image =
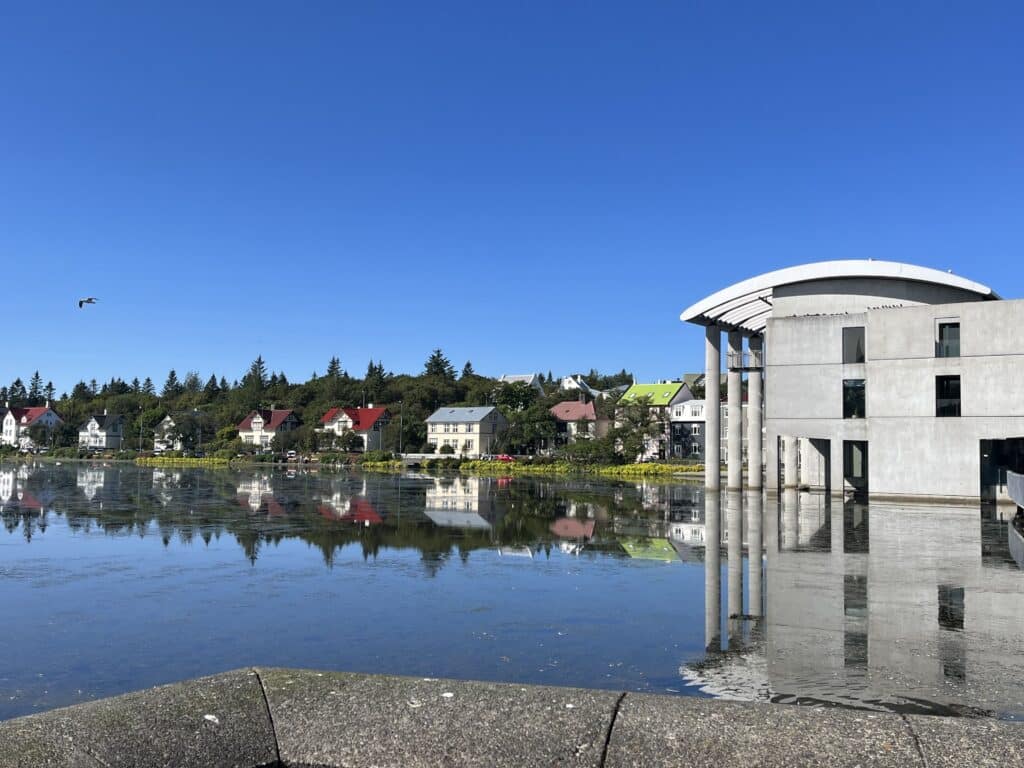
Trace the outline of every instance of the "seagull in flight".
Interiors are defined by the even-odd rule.
[[[78,302],[78,306],[81,310],[85,304],[94,304],[97,302],[97,298],[93,297],[87,297],[79,300]]]

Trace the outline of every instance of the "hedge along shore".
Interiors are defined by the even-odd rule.
[[[249,668],[133,693],[0,723],[0,768],[98,768],[116,766],[196,768],[200,766],[332,768],[336,766],[463,766],[504,768],[514,766],[642,767],[685,766],[732,768],[810,766],[921,766],[927,768],[1024,765],[1024,726],[991,720],[946,718],[653,695],[628,692],[354,674],[278,668]]]
[[[691,465],[646,463],[640,464],[604,465],[575,464],[567,462],[537,463],[517,461],[507,462],[484,460],[469,460],[461,462],[458,471],[491,475],[560,475],[587,474],[605,477],[630,479],[636,478],[693,479],[703,476],[704,465],[700,464]]]

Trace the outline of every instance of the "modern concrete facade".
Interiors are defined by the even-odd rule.
[[[686,309],[681,319],[706,326],[706,382],[710,391],[720,381],[722,332],[728,332],[727,385],[730,414],[741,401],[742,377],[746,374],[749,404],[763,401],[763,408],[751,407],[746,429],[752,468],[764,463],[763,484],[770,491],[799,486],[841,494],[855,489],[882,497],[1001,498],[1005,469],[1024,469],[1024,343],[1017,330],[1024,327],[1024,301],[1002,301],[990,288],[949,273],[905,264],[867,260],[824,262],[775,271],[731,286]],[[742,430],[730,427],[726,436],[729,489],[742,488]],[[747,487],[761,488],[762,472],[748,472]],[[720,485],[716,473],[707,473],[706,486],[714,491]],[[708,450],[713,441],[709,421]]]

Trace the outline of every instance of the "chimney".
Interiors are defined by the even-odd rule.
[[[106,416],[108,415],[107,409],[105,408],[104,407],[103,415]]]
[[[374,403],[372,402],[370,402],[367,407],[372,409],[374,407]]]
[[[50,401],[47,399],[45,402],[45,406],[48,410],[50,407]]]
[[[578,395],[578,400],[581,404],[586,402],[586,396],[584,392],[580,391]]]

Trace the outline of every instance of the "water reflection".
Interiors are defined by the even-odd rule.
[[[707,655],[681,667],[681,675],[704,692],[726,698],[929,713],[1017,717],[1024,713],[1024,574],[1013,551],[1021,536],[1008,509],[926,505],[832,503],[823,495],[788,491],[770,503],[771,514],[763,515],[760,495],[725,494],[707,497],[705,591]],[[748,522],[743,541],[750,559],[746,582],[741,578],[742,555],[735,540],[742,518]],[[719,557],[723,547],[727,554],[727,596],[723,603],[718,594],[721,572]],[[716,505],[725,510],[727,535],[721,536]],[[767,581],[763,619],[760,607],[763,579]],[[738,510],[740,500],[746,505],[745,519]]]
[[[421,475],[379,475],[138,469],[128,465],[78,464],[0,466],[0,520],[10,536],[0,538],[0,582],[8,586],[12,658],[0,663],[0,717],[254,662],[671,692],[810,705],[1015,717],[1024,713],[1024,540],[1007,509],[841,503],[817,494],[788,490],[777,498],[748,492],[705,495],[700,486]],[[109,657],[110,627],[153,651],[142,660]],[[276,633],[261,632],[267,614],[279,617]],[[99,677],[104,685],[71,694]]]

